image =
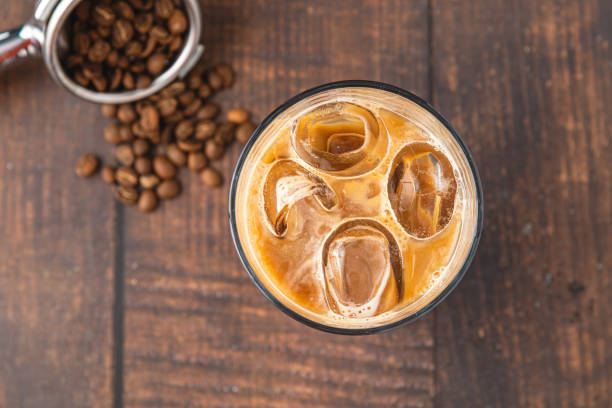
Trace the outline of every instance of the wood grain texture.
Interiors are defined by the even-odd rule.
[[[608,1],[527,1],[474,1],[434,0],[433,5],[433,42],[434,102],[446,114],[472,148],[483,179],[485,195],[485,227],[478,256],[460,287],[436,310],[436,407],[612,407],[612,254],[612,154],[610,129],[612,114],[612,4]]]
[[[76,158],[90,149],[101,149],[104,142],[100,137],[92,137],[102,125],[96,107],[77,100],[53,83],[39,59],[8,68],[0,74],[0,408],[21,408],[110,407],[113,399],[112,388],[113,343],[112,338],[114,203],[99,183],[87,182],[75,176],[73,168]],[[6,28],[26,19],[32,14],[34,1],[4,3],[0,9],[0,27]]]
[[[128,208],[126,215],[126,235],[125,398],[125,407],[431,407],[433,394],[433,345],[431,316],[392,333],[367,337],[343,337],[317,332],[298,323],[281,313],[259,293],[240,266],[231,241],[227,217],[228,180],[239,151],[236,145],[219,165],[227,180],[222,191],[207,191],[195,176],[184,174],[185,193],[176,201],[163,206],[159,212],[145,217]],[[326,1],[216,1],[203,1],[208,58],[212,61],[226,60],[234,64],[239,76],[236,86],[222,98],[223,107],[244,106],[253,110],[258,121],[293,94],[321,83],[340,79],[361,78],[385,80],[424,95],[427,85],[426,1],[413,2],[408,6],[402,1],[344,1],[341,7]]]

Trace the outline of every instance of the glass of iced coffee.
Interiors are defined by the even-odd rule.
[[[229,212],[233,239],[243,265],[258,288],[285,313],[310,326],[335,333],[362,334],[384,331],[416,319],[434,307],[455,287],[465,272],[476,250],[482,226],[483,206],[479,177],[470,153],[451,125],[428,104],[411,93],[386,84],[366,81],[344,81],[317,87],[294,97],[267,117],[251,137],[238,161],[231,185]]]

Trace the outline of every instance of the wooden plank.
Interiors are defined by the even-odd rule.
[[[429,317],[392,333],[367,337],[346,337],[324,334],[303,326],[282,314],[257,291],[239,264],[231,242],[227,217],[227,179],[222,191],[207,191],[194,175],[184,174],[185,193],[177,201],[164,204],[158,213],[144,216],[129,208],[126,213],[125,407],[218,407],[222,406],[311,407],[431,407],[433,394],[433,319]],[[235,88],[224,96],[223,106],[241,105],[252,109],[259,120],[284,100],[303,89],[332,80],[359,78],[386,80],[424,95],[427,89],[427,1],[415,1],[409,5],[399,0],[348,1],[337,7],[326,1],[263,1],[213,0],[204,2],[206,37],[210,61],[226,60],[234,64],[240,76]],[[236,146],[219,166],[226,178],[230,175],[239,151]]]
[[[612,179],[610,133],[612,114],[611,27],[612,3],[604,0],[571,1],[481,0],[471,1],[437,0],[433,1],[433,58],[434,102],[449,117],[472,148],[481,171],[485,194],[485,227],[478,256],[461,285],[436,312],[436,407],[478,406],[499,407],[612,407],[612,274]]]
[[[53,83],[39,59],[0,72],[0,407],[40,408],[91,407],[111,407],[113,399],[112,384],[113,349],[112,332],[114,240],[114,203],[100,182],[87,182],[75,176],[73,167],[79,154],[102,147],[105,143],[99,135],[102,121],[97,107],[77,100]],[[27,19],[32,13],[34,1],[21,2],[11,1],[0,8],[0,27],[7,28]]]

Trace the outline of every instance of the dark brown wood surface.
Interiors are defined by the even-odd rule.
[[[148,216],[115,204],[102,181],[83,181],[72,174],[75,157],[87,151],[110,153],[100,135],[104,122],[95,106],[77,100],[53,84],[38,60],[0,73],[0,407],[603,407],[612,407],[612,228],[612,107],[612,5],[609,1],[439,0],[262,1],[202,0],[206,28],[207,60],[232,62],[240,76],[235,87],[220,98],[224,106],[247,106],[259,120],[293,94],[326,81],[357,78],[380,80],[401,86],[429,99],[450,119],[472,149],[483,180],[486,206],[485,227],[478,255],[462,283],[440,307],[416,323],[379,336],[343,337],[318,332],[289,319],[263,298],[240,267],[229,236],[227,218],[227,182],[221,191],[208,191],[194,175],[183,174],[184,195]],[[10,1],[0,7],[0,27],[7,28],[28,17],[34,2]],[[228,179],[240,149],[236,145],[218,167]]]

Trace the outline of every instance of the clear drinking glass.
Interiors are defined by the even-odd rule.
[[[483,203],[482,190],[478,172],[470,152],[456,131],[444,117],[426,102],[408,91],[383,83],[367,81],[342,81],[319,86],[293,97],[271,113],[258,127],[244,148],[239,158],[231,181],[229,203],[229,213],[232,238],[242,264],[259,290],[282,311],[298,321],[318,329],[339,334],[369,334],[389,330],[412,321],[430,311],[455,288],[467,270],[476,251],[482,229],[483,215]],[[248,181],[257,157],[261,156],[267,137],[292,123],[303,113],[321,105],[345,101],[358,103],[362,100],[375,101],[408,119],[442,145],[453,163],[454,173],[462,183],[462,215],[460,231],[451,258],[438,280],[417,298],[389,312],[367,318],[329,318],[303,307],[291,298],[269,278],[258,259],[258,255],[249,241],[250,237],[246,222],[247,218],[263,216],[253,211],[249,211],[244,207],[248,192]],[[389,147],[384,156],[392,157],[398,154],[400,149]],[[307,169],[308,163],[299,163]]]

